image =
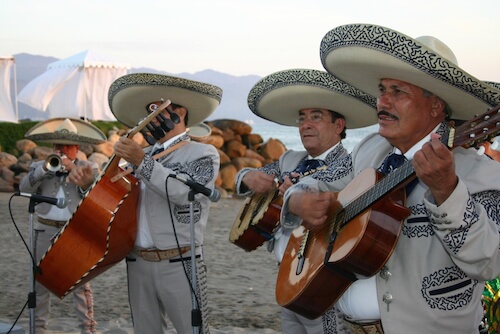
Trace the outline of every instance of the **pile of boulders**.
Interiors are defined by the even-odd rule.
[[[264,142],[261,136],[252,132],[252,127],[242,121],[227,119],[223,119],[207,122],[211,129],[211,134],[203,137],[193,137],[194,140],[210,144],[217,148],[220,155],[220,170],[215,186],[221,191],[223,198],[234,192],[234,182],[236,174],[241,168],[248,167],[257,168],[277,160],[286,149],[285,145],[281,141],[272,138]],[[26,139],[19,139],[16,144],[16,148],[19,153],[18,157],[5,152],[0,152],[0,192],[12,192],[17,191],[20,180],[26,175],[33,161],[45,160],[47,156],[53,153],[51,147],[38,145],[33,141]],[[105,165],[113,153],[113,145],[119,138],[127,133],[128,129],[114,129],[107,134],[108,138],[106,142],[99,145],[81,144],[79,159],[86,159],[96,162],[101,167]],[[132,138],[146,148],[148,144],[139,132]]]

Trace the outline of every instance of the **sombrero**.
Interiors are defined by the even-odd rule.
[[[207,140],[211,133],[211,127],[208,125],[204,123],[199,123],[189,127],[187,132],[189,136],[190,136],[192,140],[200,142],[203,142]]]
[[[350,129],[368,126],[377,123],[376,107],[376,98],[357,89],[324,71],[309,69],[290,69],[273,73],[259,80],[250,91],[248,97],[248,105],[252,112],[262,118],[280,124],[290,126],[297,126],[295,121],[301,109],[310,108],[319,108],[331,110],[342,114],[346,121],[346,127]]]
[[[320,57],[323,65],[326,70],[339,78],[368,93],[378,95],[379,79],[388,78],[404,81],[429,91],[443,99],[450,107],[452,114],[452,118],[465,120],[482,113],[494,106],[500,104],[500,90],[493,87],[472,76],[459,67],[452,51],[442,41],[430,36],[424,36],[415,39],[385,27],[366,24],[351,24],[337,27],[327,33],[321,41],[320,50]]]
[[[53,144],[74,145],[78,145],[83,143],[94,144],[100,144],[106,141],[107,139],[103,132],[89,122],[83,120],[70,118],[53,118],[39,123],[28,130],[25,135],[25,138],[35,141],[48,142]]]
[[[129,127],[133,127],[139,123],[139,121],[147,116],[147,107],[150,103],[161,100],[170,100],[172,103],[180,105],[187,109],[189,114],[187,126],[193,125],[203,121],[210,115],[221,102],[222,94],[222,89],[214,85],[171,76],[147,73],[136,73],[123,76],[114,81],[111,85],[109,90],[108,97],[110,108],[117,120]]]

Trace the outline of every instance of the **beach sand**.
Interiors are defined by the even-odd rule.
[[[253,252],[247,252],[229,242],[229,232],[244,201],[240,199],[222,199],[212,205],[205,238],[204,253],[208,271],[208,277],[211,333],[220,334],[238,333],[251,334],[261,333],[268,334],[280,333],[280,310],[275,299],[275,287],[278,268],[274,254],[268,252],[263,245]],[[29,276],[30,269],[28,252],[17,230],[16,225],[29,246],[29,199],[22,197],[12,197],[12,193],[0,193],[0,323],[11,325],[20,314],[17,325],[29,333],[29,309],[22,310],[27,301],[30,287]],[[122,261],[90,282],[94,293],[94,310],[98,333],[115,334],[133,333],[128,302],[125,263]],[[49,333],[79,333],[70,295],[62,300],[53,295],[51,317],[49,325]],[[171,326],[168,333],[177,333]],[[11,219],[11,212],[16,224]]]

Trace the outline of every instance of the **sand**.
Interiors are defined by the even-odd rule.
[[[280,333],[280,311],[275,299],[275,287],[278,268],[274,254],[269,253],[263,246],[252,252],[247,252],[229,242],[229,232],[243,203],[242,199],[222,199],[212,205],[205,238],[205,259],[208,269],[208,277],[211,333],[219,334],[240,333],[255,333],[273,334]],[[29,246],[29,199],[17,196],[13,197],[11,193],[0,193],[0,319],[0,323],[11,325],[19,315],[17,325],[29,333],[29,309],[22,310],[27,301],[30,288],[29,275],[30,268],[28,252],[16,227]],[[122,261],[90,282],[94,293],[95,318],[98,323],[98,333],[115,334],[133,333],[127,293],[125,262]],[[49,327],[50,333],[79,333],[72,305],[72,298],[68,297],[61,300],[53,296],[51,316]],[[177,333],[171,326],[168,333]]]

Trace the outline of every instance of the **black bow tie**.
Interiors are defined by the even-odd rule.
[[[153,151],[152,150],[151,156],[153,156],[164,151],[164,148],[162,147],[160,148],[158,148]]]
[[[325,163],[321,160],[315,159],[307,159],[300,162],[295,171],[302,174],[317,168],[324,164]]]
[[[401,154],[393,153],[387,157],[379,168],[379,170],[382,174],[386,175],[390,173],[403,164],[406,160],[405,156]]]

